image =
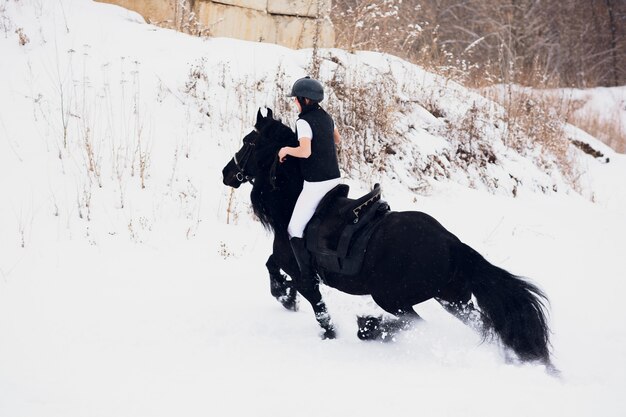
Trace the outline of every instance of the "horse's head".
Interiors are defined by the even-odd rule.
[[[253,130],[243,138],[243,144],[239,151],[236,152],[234,156],[223,169],[223,181],[225,185],[237,188],[243,183],[250,181],[251,182],[277,159],[277,153],[281,146],[286,146],[288,143],[282,144],[281,134],[276,134],[275,130],[283,131],[286,129],[293,134],[289,128],[284,125],[279,121],[274,119],[272,110],[268,108],[265,117],[262,113],[260,108],[257,114],[257,119]]]
[[[243,138],[243,145],[223,170],[223,183],[236,189],[244,182],[253,182],[253,188],[250,196],[254,213],[264,226],[275,231],[286,229],[297,198],[302,188],[303,181],[298,161],[294,158],[289,158],[281,164],[278,160],[278,151],[285,146],[297,146],[298,141],[294,132],[279,120],[274,119],[271,109],[267,109],[265,117],[259,108],[256,122],[252,131]]]
[[[255,147],[260,135],[256,129],[247,134],[243,139],[243,144],[239,151],[237,151],[233,157],[223,169],[223,183],[229,187],[238,188],[243,183],[253,180],[256,174],[257,168],[255,151]]]

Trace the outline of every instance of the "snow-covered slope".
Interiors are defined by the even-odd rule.
[[[389,344],[363,343],[356,338],[356,315],[376,308],[370,301],[324,289],[340,335],[336,341],[321,341],[309,306],[302,304],[299,313],[286,312],[270,296],[264,263],[270,252],[270,238],[252,218],[245,187],[235,192],[221,185],[221,170],[250,128],[258,106],[269,105],[287,121],[295,115],[281,94],[311,66],[311,51],[224,39],[200,39],[146,25],[136,14],[117,7],[84,0],[51,2],[10,0],[0,5],[0,372],[0,416],[315,415],[368,415],[414,413],[445,415],[624,415],[626,329],[621,314],[626,226],[626,159],[579,131],[571,131],[610,157],[609,163],[572,148],[569,154],[579,180],[575,189],[561,173],[551,157],[534,148],[523,155],[504,145],[500,108],[479,95],[391,56],[369,53],[350,54],[339,50],[322,50],[321,78],[334,89],[327,104],[344,124],[343,166],[355,193],[382,180],[386,199],[395,210],[425,210],[496,264],[533,279],[551,297],[554,361],[563,373],[560,379],[547,375],[542,367],[507,365],[501,352],[430,302],[415,307],[427,321]],[[468,145],[462,128],[473,108],[480,109],[471,126],[497,159],[492,164],[462,163],[454,157],[458,145]],[[359,97],[367,98],[366,116],[387,112],[375,121],[352,119],[347,114]],[[369,155],[351,153],[360,137]],[[368,134],[350,134],[351,126]]]

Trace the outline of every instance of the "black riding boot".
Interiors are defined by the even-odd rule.
[[[316,319],[320,325],[324,330],[323,338],[335,338],[335,330],[319,292],[319,284],[311,265],[311,256],[304,243],[304,239],[295,237],[290,239],[291,246],[300,270],[300,279],[298,283],[298,290],[312,304],[315,314]]]
[[[304,294],[308,290],[314,290],[318,285],[311,266],[311,256],[305,245],[303,238],[294,237],[290,239],[290,244],[300,270],[300,287],[302,288],[301,292]],[[321,300],[309,300],[315,305]]]

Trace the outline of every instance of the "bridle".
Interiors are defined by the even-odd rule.
[[[254,147],[256,142],[252,140],[245,141],[244,139],[244,144],[241,150],[242,154],[241,158],[238,161],[237,153],[233,156],[233,160],[238,171],[235,176],[235,177],[239,182],[243,183],[247,181],[254,183],[254,176],[250,175],[246,172],[246,166],[248,163]],[[255,128],[255,132],[259,133],[258,132]]]
[[[233,161],[237,170],[234,178],[241,183],[249,182],[254,185],[255,183],[255,176],[246,171],[247,165],[251,156],[254,151],[258,138],[261,137],[261,133],[255,128],[253,132],[246,136],[243,141],[243,146],[233,157]],[[273,163],[270,168],[270,174],[269,183],[272,187],[272,192],[279,189],[276,185],[276,171],[280,162],[276,156]],[[239,158],[236,155],[241,154]]]

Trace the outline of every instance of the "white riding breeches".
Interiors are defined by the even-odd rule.
[[[341,183],[341,178],[318,182],[310,182],[304,181],[303,188],[298,198],[288,226],[288,233],[290,237],[302,238],[307,224],[313,216],[317,207],[324,196],[332,189]]]

